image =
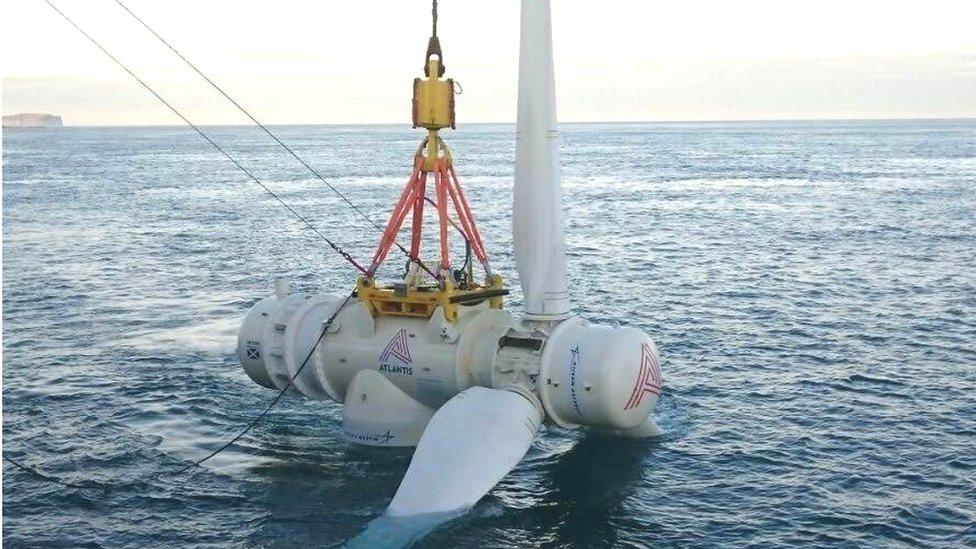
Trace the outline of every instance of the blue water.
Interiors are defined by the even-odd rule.
[[[970,121],[566,125],[563,154],[572,295],[580,313],[596,321],[622,320],[652,333],[662,351],[666,388],[655,414],[666,434],[658,441],[623,440],[552,429],[543,433],[522,464],[469,513],[426,534],[417,546],[620,547],[973,546],[976,539],[976,122]],[[111,490],[80,491],[46,483],[4,464],[3,537],[8,547],[337,546],[359,534],[383,511],[409,461],[410,451],[356,447],[341,440],[339,406],[286,399],[235,448],[181,478],[158,477],[215,448],[261,411],[274,395],[248,380],[233,357],[237,325],[254,301],[271,293],[273,276],[287,276],[309,291],[345,292],[355,274],[257,188],[184,128],[65,129],[60,131],[3,131],[3,453],[67,481],[105,483]],[[407,176],[419,134],[404,127],[280,127],[282,136],[374,218],[382,220]],[[509,195],[514,150],[513,127],[467,125],[447,135],[496,267],[514,282]],[[362,259],[370,253],[377,236],[324,187],[253,128],[213,128],[215,136],[316,225]]]

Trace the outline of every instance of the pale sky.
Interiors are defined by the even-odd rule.
[[[883,1],[879,0],[738,0],[734,1],[552,0],[559,118],[563,121],[976,117],[976,0]],[[257,116],[268,123],[409,123],[411,82],[420,72],[430,24],[430,4],[427,0],[307,1],[127,0],[127,4]],[[178,120],[40,0],[3,0],[0,16],[4,113],[45,112],[62,115],[70,125],[180,124]],[[514,121],[517,71],[518,0],[440,0],[439,30],[448,73],[464,86],[458,101],[458,122]],[[248,122],[111,0],[52,0],[198,124],[231,124]]]

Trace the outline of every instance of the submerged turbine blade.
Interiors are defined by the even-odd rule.
[[[387,511],[388,516],[399,517],[454,512],[470,508],[516,466],[531,446],[542,418],[539,408],[525,397],[512,391],[472,387],[452,398],[435,413],[425,430],[406,473]]]

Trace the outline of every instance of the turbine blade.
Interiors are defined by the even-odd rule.
[[[516,156],[513,190],[513,238],[517,270],[524,297],[525,312],[532,316],[554,319],[566,318],[571,310],[567,278],[559,153],[559,137],[556,119],[555,88],[551,32],[550,0],[523,0],[521,6],[521,23],[518,89]]]
[[[515,467],[531,446],[542,418],[540,410],[524,396],[511,391],[472,387],[452,398],[436,412],[423,433],[409,467],[387,511],[388,516],[399,517],[460,511],[471,507]]]

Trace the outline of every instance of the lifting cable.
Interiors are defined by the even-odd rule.
[[[49,0],[42,0],[48,5],[113,61],[191,128],[253,181],[263,188],[266,192],[322,239],[336,252],[363,274],[368,272],[355,259],[321,232],[306,218],[300,214],[284,201],[273,191],[216,142],[206,133],[191,121],[111,53]]]
[[[438,4],[437,0],[432,0],[432,36],[435,37],[437,36],[437,30],[438,12],[437,10]]]
[[[345,195],[329,182],[315,169],[274,133],[247,110],[179,51],[168,41],[159,34],[120,0],[114,0],[118,5],[203,79],[237,109],[251,120],[258,127],[325,185],[351,208],[376,229],[385,234],[385,230],[379,225]],[[411,257],[408,250],[394,239],[394,245],[411,260],[415,262],[430,275],[436,278],[435,274],[418,258]],[[435,31],[436,29],[436,0],[435,1]]]

